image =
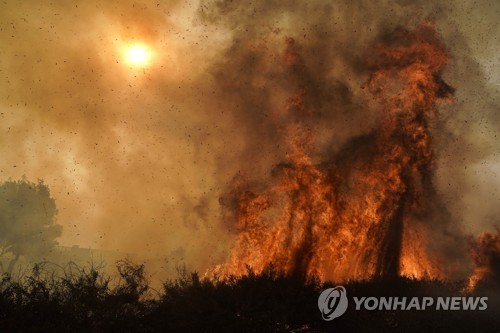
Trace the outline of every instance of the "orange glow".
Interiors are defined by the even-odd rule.
[[[471,240],[470,254],[472,258],[474,266],[474,274],[469,278],[467,287],[465,291],[470,292],[474,291],[479,283],[487,284],[498,280],[498,276],[500,275],[500,269],[499,265],[500,261],[500,228],[497,228],[496,233],[492,233],[486,232],[481,234],[475,239]]]
[[[437,102],[451,100],[452,89],[441,80],[439,75],[448,57],[444,46],[437,37],[433,25],[426,24],[413,31],[399,31],[389,40],[376,45],[367,62],[370,74],[365,86],[373,104],[366,106],[381,114],[379,126],[364,141],[320,164],[313,162],[311,155],[314,144],[314,134],[305,124],[292,120],[283,127],[289,148],[288,159],[274,169],[270,187],[254,190],[244,183],[234,185],[229,197],[223,204],[232,208],[238,234],[228,261],[216,268],[216,273],[223,276],[245,274],[247,264],[257,273],[262,272],[270,263],[279,270],[306,278],[315,276],[323,280],[369,279],[375,277],[392,277],[401,275],[419,278],[434,278],[443,277],[438,258],[427,252],[425,223],[418,216],[429,193],[426,183],[431,177],[434,155],[429,124],[435,116]],[[283,66],[298,77],[307,69],[300,56],[299,47],[290,39],[283,60]],[[308,99],[307,87],[301,89],[287,100],[285,107],[287,113],[299,112],[307,114],[312,103]]]
[[[126,51],[126,58],[127,62],[131,65],[140,66],[144,67],[145,66],[149,63],[151,55],[151,51],[146,47],[142,45],[135,45],[128,47]]]

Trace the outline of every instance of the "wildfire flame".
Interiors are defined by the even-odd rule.
[[[378,125],[370,134],[353,139],[341,150],[321,163],[313,163],[311,152],[315,138],[314,132],[300,121],[292,120],[283,129],[289,150],[288,159],[273,170],[271,184],[261,192],[252,191],[244,184],[237,184],[222,202],[224,206],[232,208],[238,233],[228,261],[216,269],[217,273],[226,276],[244,274],[248,265],[258,274],[271,263],[274,267],[289,274],[307,278],[314,276],[324,280],[366,279],[376,277],[411,276],[419,278],[433,278],[442,276],[438,258],[427,253],[425,224],[419,220],[419,213],[432,190],[432,179],[434,155],[430,127],[436,116],[436,104],[440,101],[451,101],[453,90],[441,78],[440,73],[448,58],[446,48],[440,40],[432,24],[425,24],[412,31],[399,30],[386,37],[375,46],[367,65],[371,73],[364,87],[374,103],[369,107],[380,114]],[[296,76],[304,75],[305,68],[297,42],[288,38],[283,62],[287,71]],[[314,101],[309,101],[308,90],[312,87],[302,86],[288,100],[285,107],[287,113],[314,113]]]
[[[500,228],[496,230],[496,234],[485,232],[478,236],[477,239],[471,240],[471,246],[470,250],[473,263],[475,267],[474,274],[469,279],[467,289],[466,291],[474,291],[480,283],[484,287],[500,287]]]

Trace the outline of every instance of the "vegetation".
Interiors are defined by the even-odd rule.
[[[22,255],[32,262],[40,260],[51,252],[57,243],[55,239],[61,235],[62,227],[56,224],[57,211],[54,199],[50,195],[48,187],[41,181],[35,184],[24,179],[19,181],[7,181],[0,184],[0,274],[5,273],[11,274],[16,263]],[[6,262],[5,268],[2,261]]]
[[[117,264],[119,277],[116,281],[104,275],[98,267],[89,266],[84,269],[70,264],[58,275],[44,263],[35,265],[30,275],[15,281],[5,273],[0,281],[0,332],[340,332],[362,331],[370,332],[460,331],[496,331],[500,324],[498,291],[486,290],[481,291],[481,296],[489,296],[488,310],[483,311],[377,311],[355,310],[352,303],[344,315],[329,322],[323,321],[317,307],[318,294],[325,288],[333,286],[315,281],[305,282],[297,278],[286,276],[270,268],[258,276],[249,270],[245,276],[226,279],[201,279],[196,273],[188,274],[182,270],[176,280],[166,282],[161,291],[155,292],[151,290],[145,277],[144,266],[122,261]],[[392,280],[379,280],[367,282],[353,282],[344,284],[349,296],[458,296],[463,287],[461,283],[448,283],[437,281],[422,281],[401,278]]]

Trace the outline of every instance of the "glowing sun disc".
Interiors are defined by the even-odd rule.
[[[126,55],[127,60],[130,64],[137,65],[145,65],[147,64],[150,57],[149,50],[145,47],[140,45],[136,45],[128,48]]]

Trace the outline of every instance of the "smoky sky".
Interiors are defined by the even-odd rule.
[[[50,188],[59,212],[57,221],[64,227],[60,243],[109,249],[148,258],[170,257],[200,271],[224,258],[234,236],[220,205],[220,198],[234,183],[263,181],[275,165],[283,161],[289,152],[284,129],[291,116],[284,106],[296,92],[308,91],[307,113],[294,116],[314,130],[316,138],[311,157],[319,161],[342,147],[349,139],[369,132],[377,120],[363,86],[367,79],[366,63],[376,39],[400,26],[412,28],[426,21],[433,21],[451,56],[442,78],[456,89],[454,104],[439,106],[439,121],[434,130],[434,142],[437,155],[435,185],[458,228],[467,233],[478,233],[497,224],[500,179],[498,95],[499,4],[495,1],[313,1],[262,1],[247,3],[231,1],[64,1],[5,1],[0,4],[0,180],[27,178],[32,181],[42,179]],[[138,41],[153,49],[150,67],[133,69],[123,60],[124,45]],[[287,52],[296,52],[307,75],[296,76],[286,69]]]

